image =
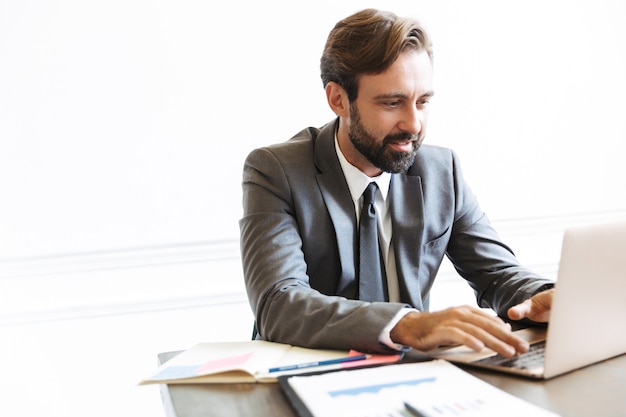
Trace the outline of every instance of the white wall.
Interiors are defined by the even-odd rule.
[[[436,92],[427,142],[454,147],[461,155],[466,175],[487,212],[497,225],[511,228],[506,236],[525,243],[518,251],[532,259],[534,244],[555,218],[561,227],[573,222],[626,216],[625,166],[620,146],[626,138],[626,25],[626,3],[618,0],[554,1],[397,1],[235,2],[120,0],[98,1],[60,0],[0,1],[0,272],[8,289],[36,274],[40,285],[53,291],[61,274],[66,285],[85,289],[74,302],[86,304],[146,297],[141,283],[113,285],[109,299],[97,276],[84,271],[123,268],[155,267],[162,263],[201,262],[209,273],[222,258],[237,261],[238,220],[241,214],[240,177],[244,157],[253,147],[285,140],[305,126],[323,124],[331,119],[318,75],[319,57],[328,32],[337,20],[363,7],[377,7],[420,18],[431,32],[435,46]],[[555,262],[559,242],[557,237],[550,244],[550,259],[530,262]],[[214,276],[215,284],[201,289],[202,294],[219,293],[220,277]],[[200,280],[195,276],[188,281],[189,295]],[[227,275],[239,282],[238,266]],[[526,239],[528,226],[538,233]]]
[[[626,208],[622,182],[625,171],[619,146],[626,137],[626,50],[625,3],[620,1],[447,1],[362,1],[292,3],[243,1],[234,2],[119,0],[115,1],[30,0],[0,3],[0,224],[0,255],[1,259],[235,238],[240,211],[240,174],[243,157],[255,146],[284,140],[304,126],[321,124],[330,119],[318,74],[318,62],[325,37],[336,20],[362,7],[373,6],[419,17],[432,32],[436,50],[436,92],[428,141],[454,147],[462,155],[467,175],[486,210],[496,219],[568,214]]]
[[[374,6],[421,18],[432,34],[435,45],[436,92],[427,142],[454,147],[463,159],[465,174],[497,228],[526,264],[549,276],[556,272],[562,229],[573,224],[626,218],[625,167],[622,149],[626,134],[626,24],[626,2],[619,0],[530,0],[512,3],[499,0],[265,1],[212,2],[201,0],[0,0],[0,327],[4,336],[0,357],[11,358],[0,380],[0,391],[11,393],[2,404],[5,414],[18,417],[45,414],[52,417],[161,415],[158,393],[135,385],[152,368],[158,352],[183,349],[199,341],[249,339],[252,319],[243,288],[238,251],[238,220],[241,214],[240,177],[244,157],[254,147],[285,140],[302,128],[331,120],[318,74],[319,57],[328,32],[337,20],[363,7]],[[472,294],[446,263],[433,290],[432,308],[472,301]]]

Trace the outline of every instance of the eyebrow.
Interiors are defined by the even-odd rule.
[[[380,94],[374,97],[375,100],[388,99],[405,99],[408,97],[406,94],[399,92],[388,92],[390,93],[386,93]],[[430,98],[434,95],[434,91],[431,90],[421,95],[419,98]]]

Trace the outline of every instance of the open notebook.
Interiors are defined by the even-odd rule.
[[[533,328],[520,330],[520,335],[531,342],[530,353],[506,360],[487,348],[478,353],[462,346],[439,351],[432,356],[454,362],[489,368],[536,378],[547,379],[616,356],[626,353],[626,334],[623,330],[626,315],[626,222],[569,228],[564,234],[558,275],[548,328]],[[526,358],[534,354],[538,359]]]

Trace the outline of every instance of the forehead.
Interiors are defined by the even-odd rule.
[[[374,98],[378,96],[391,94],[412,97],[419,97],[426,94],[432,94],[433,84],[433,71],[431,59],[425,51],[420,51],[408,50],[401,53],[396,61],[385,71],[379,74],[364,74],[359,77],[359,97],[368,98]]]

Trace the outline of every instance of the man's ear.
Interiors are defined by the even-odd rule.
[[[344,118],[349,116],[349,101],[347,95],[345,91],[340,85],[335,82],[329,82],[326,86],[325,90],[327,98],[328,103],[331,109],[336,115]]]

